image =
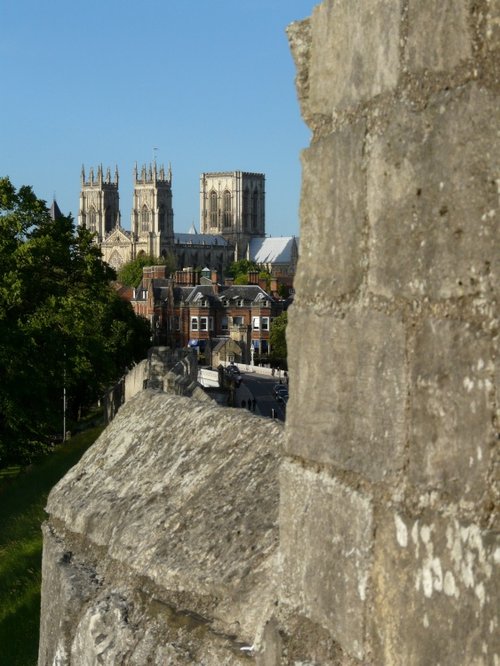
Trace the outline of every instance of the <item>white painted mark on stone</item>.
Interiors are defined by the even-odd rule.
[[[471,392],[474,387],[474,381],[472,381],[469,377],[465,377],[463,381],[463,385],[466,390],[468,393]]]
[[[481,607],[483,607],[485,602],[485,590],[484,585],[482,582],[475,586],[475,593],[477,597],[479,600]]]
[[[425,544],[429,543],[430,539],[431,531],[429,526],[425,525],[423,525],[420,531],[420,535],[422,540]]]
[[[395,522],[396,530],[396,537],[399,545],[404,548],[407,547],[408,541],[408,531],[406,525],[397,513],[394,518]]]
[[[451,571],[446,571],[444,578],[444,582],[443,589],[447,596],[456,596],[458,599],[459,593],[455,583],[455,579]]]

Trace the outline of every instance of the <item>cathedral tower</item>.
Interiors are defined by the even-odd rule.
[[[219,234],[236,247],[236,259],[245,258],[249,240],[253,237],[265,237],[265,174],[235,171],[233,172],[214,172],[201,174],[200,181],[200,224],[201,232],[207,234]]]
[[[133,206],[131,220],[131,228],[137,255],[142,252],[157,257],[164,255],[167,251],[172,249],[173,243],[172,173],[170,166],[166,175],[163,165],[158,169],[155,162],[147,168],[144,164],[139,174],[136,164],[134,171],[134,183]]]
[[[80,202],[78,218],[78,225],[86,227],[97,235],[96,241],[100,242],[114,229],[120,226],[120,218],[118,185],[119,175],[116,167],[113,181],[109,167],[104,176],[102,165],[99,165],[95,176],[93,167],[90,168],[88,180],[86,181],[85,170],[82,165]]]

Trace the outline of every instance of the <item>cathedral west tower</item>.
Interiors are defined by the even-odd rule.
[[[233,172],[213,172],[200,174],[200,227],[202,233],[220,235],[235,247],[235,260],[245,258],[250,238],[265,237],[265,174],[235,171]]]
[[[113,181],[109,167],[104,176],[101,164],[97,169],[96,175],[92,166],[89,171],[89,176],[86,180],[85,170],[82,165],[81,178],[81,187],[78,224],[86,227],[97,235],[96,241],[100,242],[116,227],[120,227],[120,218],[118,184],[118,171],[116,167]]]
[[[139,173],[136,165],[134,172],[134,184],[133,205],[131,217],[131,230],[133,236],[136,256],[142,252],[152,256],[159,257],[165,254],[172,249],[174,237],[173,226],[172,185],[172,173],[170,167],[166,175],[164,167],[157,168],[156,161],[147,168],[145,164]]]

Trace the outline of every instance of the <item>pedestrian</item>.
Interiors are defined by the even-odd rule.
[[[272,371],[272,377],[276,376],[275,375],[275,369],[273,366]]]
[[[252,403],[251,399],[248,399],[248,403],[247,405],[249,410],[253,409],[252,408]]]
[[[254,397],[252,400],[252,411],[254,411],[255,413],[256,407],[256,400]]]

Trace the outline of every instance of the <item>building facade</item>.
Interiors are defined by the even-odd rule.
[[[212,352],[222,342],[231,340],[237,343],[241,352],[241,361],[249,364],[254,357],[261,359],[271,353],[270,335],[271,323],[275,317],[282,313],[287,303],[276,299],[257,284],[241,285],[220,285],[216,271],[199,272],[188,269],[177,271],[173,278],[167,277],[164,265],[143,268],[143,280],[135,291],[131,302],[135,312],[150,321],[155,344],[164,344],[174,348],[190,347],[196,349],[206,362],[210,363]]]
[[[200,228],[202,232],[219,235],[227,239],[235,248],[235,260],[246,258],[248,243],[252,237],[265,237],[265,174],[236,171],[232,172],[212,172],[202,173],[200,177]]]

